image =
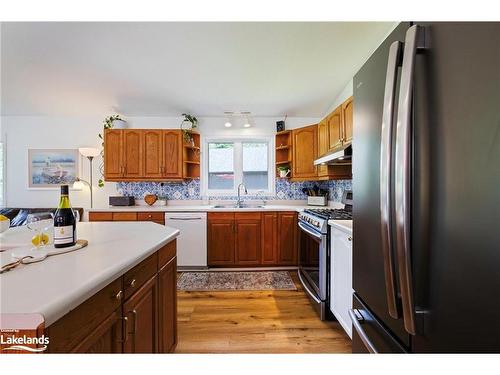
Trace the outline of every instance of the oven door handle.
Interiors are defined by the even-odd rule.
[[[303,230],[305,232],[316,238],[321,240],[322,238],[322,234],[320,233],[316,233],[312,231],[302,223],[300,221],[298,224],[299,228]]]
[[[301,282],[302,285],[306,291],[317,304],[321,303],[321,302],[316,296],[308,287],[306,282],[302,279],[300,268],[299,271],[297,273]]]

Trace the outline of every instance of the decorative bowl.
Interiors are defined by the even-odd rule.
[[[151,206],[152,205],[156,202],[158,198],[157,197],[155,194],[148,194],[144,196],[144,200],[147,204]]]

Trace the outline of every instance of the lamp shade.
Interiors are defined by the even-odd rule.
[[[99,155],[100,154],[100,150],[96,148],[93,148],[87,147],[85,148],[80,148],[78,149],[80,154],[85,157],[95,157]]]
[[[76,180],[73,184],[73,189],[76,190],[83,190],[84,187],[84,183],[82,181],[78,180]]]

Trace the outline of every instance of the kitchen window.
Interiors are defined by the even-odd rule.
[[[271,138],[254,138],[236,139],[232,138],[230,139],[208,139],[205,141],[204,166],[203,171],[204,171],[202,184],[203,188],[203,194],[211,196],[218,195],[232,196],[237,195],[237,188],[240,183],[244,183],[250,195],[259,192],[268,195],[274,193],[274,170],[272,156],[273,145]]]

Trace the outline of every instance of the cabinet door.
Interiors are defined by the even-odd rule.
[[[159,295],[158,299],[159,305],[159,309],[158,316],[159,340],[158,353],[169,353],[174,351],[177,341],[177,267],[176,256],[163,267],[161,269],[158,274],[158,287]]]
[[[293,130],[293,176],[295,178],[313,178],[317,177],[317,167],[313,164],[314,160],[317,156],[317,125],[313,125]]]
[[[77,347],[72,350],[73,353],[97,353],[101,354],[112,353],[122,353],[122,326],[121,309],[118,309],[102,322],[99,326],[92,330],[88,336],[83,340],[80,343]]]
[[[157,287],[157,279],[156,274],[125,302],[123,306],[124,316],[127,320],[124,344],[124,353],[153,353],[157,352],[157,343],[158,339],[157,328],[157,313],[158,309],[157,298],[158,294]]]
[[[262,227],[261,231],[262,235],[262,252],[261,263],[273,265],[278,264],[278,248],[277,244],[278,228],[278,216],[276,212],[270,213],[266,212],[262,214]]]
[[[279,263],[281,265],[297,265],[297,212],[278,212],[278,241]]]
[[[138,178],[143,177],[143,142],[142,131],[138,130],[123,130],[123,141],[124,171],[125,177],[130,178]]]
[[[342,109],[339,105],[327,118],[328,129],[329,139],[329,150],[334,150],[342,145],[342,140],[343,136],[342,131]]]
[[[208,241],[208,266],[225,265],[235,265],[235,229],[234,214],[228,213],[208,213],[208,229],[207,233]]]
[[[318,124],[318,157],[325,155],[328,151],[329,147],[328,126],[326,118]],[[317,165],[318,172],[318,176],[323,176],[328,175],[328,165]]]
[[[348,98],[342,105],[342,110],[343,134],[343,143],[348,143],[352,141],[353,129],[353,97]]]
[[[332,228],[331,233],[331,272],[330,283],[331,292],[330,309],[349,336],[352,337],[352,324],[348,312],[352,307],[352,298],[353,294],[352,283],[352,240],[351,236],[336,228]]]
[[[146,130],[143,132],[144,146],[144,177],[149,178],[161,178],[163,171],[163,159],[162,130]]]
[[[236,237],[236,264],[241,265],[256,265],[260,264],[261,254],[261,213],[235,213]]]
[[[163,176],[167,178],[178,179],[182,179],[182,134],[180,130],[163,130]]]
[[[105,130],[104,137],[104,169],[105,179],[114,179],[123,177],[124,170],[123,169],[123,130]]]

